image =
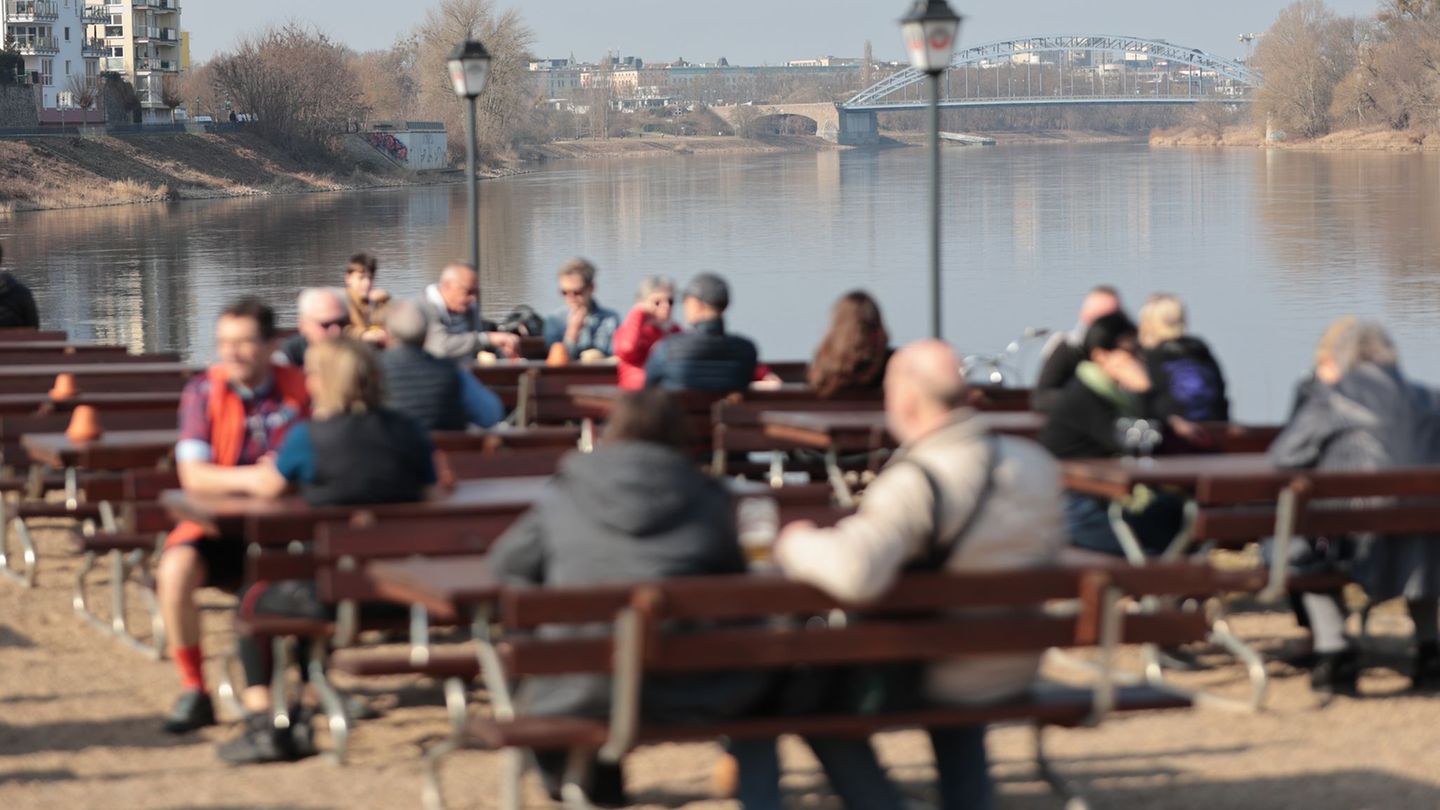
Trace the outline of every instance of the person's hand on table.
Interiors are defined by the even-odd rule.
[[[503,332],[491,332],[485,334],[491,346],[498,350],[500,354],[508,358],[518,358],[520,342],[519,336],[511,333]]]
[[[1188,420],[1178,416],[1172,416],[1167,420],[1169,426],[1175,435],[1190,445],[1197,448],[1209,448],[1215,445],[1215,438],[1205,426]]]

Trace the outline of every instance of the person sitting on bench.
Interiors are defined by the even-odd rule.
[[[490,554],[492,571],[500,579],[514,583],[565,586],[638,582],[672,577],[745,573],[747,564],[739,545],[732,498],[724,485],[700,472],[688,455],[691,445],[684,413],[667,393],[651,389],[623,394],[617,402],[600,442],[592,454],[573,453],[565,458],[548,492],[501,537]],[[700,722],[738,715],[758,703],[769,681],[760,674],[726,673],[713,675],[646,679],[643,714],[651,722]],[[595,675],[534,678],[522,683],[517,697],[521,712],[528,715],[607,717],[611,696],[606,679]],[[624,802],[620,768],[592,767],[591,801],[603,805]],[[536,758],[547,789],[557,797],[566,757],[563,752],[537,752]]]
[[[1440,401],[1435,392],[1411,382],[1401,373],[1395,346],[1381,325],[1348,317],[1335,321],[1323,336],[1316,353],[1315,385],[1268,451],[1277,467],[1359,471],[1440,464],[1440,437],[1435,430],[1440,419]],[[1433,536],[1366,536],[1355,538],[1326,538],[1320,543],[1296,544],[1301,553],[1290,564],[1331,564],[1349,559],[1351,575],[1374,603],[1400,597],[1406,599],[1415,628],[1417,648],[1412,669],[1412,686],[1417,689],[1440,689],[1440,644],[1436,644],[1440,619],[1440,545]],[[1299,598],[1311,629],[1316,662],[1311,674],[1312,688],[1322,694],[1358,695],[1359,654],[1344,638],[1344,614],[1335,594],[1305,593]]]
[[[305,501],[314,507],[416,502],[427,498],[427,488],[436,483],[432,444],[427,434],[415,420],[382,406],[382,373],[374,353],[365,344],[350,338],[340,338],[311,346],[306,356],[306,381],[314,411],[313,420],[293,427],[273,463],[266,459],[244,471],[240,487],[247,495],[276,498],[295,485]],[[285,728],[275,728],[270,713],[270,638],[240,636],[236,648],[245,672],[246,686],[240,698],[248,714],[242,732],[217,750],[221,759],[234,765],[296,760],[315,753],[307,737],[308,725],[300,714]],[[240,615],[245,618],[272,616],[325,620],[333,619],[331,607],[320,602],[314,580],[252,583],[241,595]],[[396,615],[405,616],[404,608],[392,606]]]
[[[954,571],[1037,567],[1053,563],[1065,542],[1059,465],[1043,449],[1029,440],[989,435],[968,410],[958,409],[966,393],[958,358],[948,344],[924,340],[898,351],[890,362],[885,382],[887,423],[902,447],[867,491],[857,514],[826,530],[804,521],[785,526],[776,543],[773,556],[787,577],[814,585],[845,603],[863,604],[881,597],[904,570],[919,568]],[[1040,662],[1035,655],[952,659],[916,672],[924,699],[945,704],[979,704],[1001,701],[1026,691],[1035,678]],[[943,810],[987,810],[993,806],[993,788],[987,770],[983,727],[932,729]],[[900,710],[921,696],[896,692],[879,696],[887,706]]]
[[[259,301],[246,298],[227,307],[220,315],[216,328],[217,364],[185,386],[179,410],[179,439],[174,453],[181,486],[188,494],[219,495],[242,491],[246,467],[277,451],[288,429],[309,414],[309,398],[301,370],[272,365],[271,357],[275,350],[275,320],[273,310]],[[177,526],[167,539],[156,571],[156,590],[172,655],[181,676],[183,690],[163,728],[167,733],[182,734],[215,724],[213,705],[205,687],[199,613],[194,593],[203,587],[237,588],[243,578],[245,547],[240,538],[208,536],[200,525],[186,522]]]

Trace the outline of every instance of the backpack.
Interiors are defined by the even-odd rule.
[[[498,331],[532,337],[542,337],[544,333],[545,323],[543,318],[529,305],[522,304],[515,307],[501,322],[498,326]]]

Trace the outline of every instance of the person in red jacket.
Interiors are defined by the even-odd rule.
[[[671,320],[675,296],[674,282],[665,276],[650,276],[641,281],[637,296],[637,302],[613,335],[613,352],[618,361],[618,385],[623,390],[642,390],[646,382],[645,366],[653,347],[663,338],[681,331],[680,327]]]

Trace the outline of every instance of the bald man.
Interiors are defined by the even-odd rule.
[[[1058,465],[1042,447],[1025,439],[990,435],[972,411],[958,407],[965,394],[959,359],[947,344],[926,340],[904,348],[891,359],[884,384],[887,424],[902,447],[870,486],[856,514],[828,530],[803,521],[786,526],[776,543],[775,558],[787,577],[812,584],[844,602],[865,603],[884,595],[904,569],[917,567],[949,570],[1030,568],[1052,563],[1065,542],[1061,477]],[[948,660],[933,665],[925,675],[926,696],[935,702],[971,704],[1004,700],[1027,690],[1038,670],[1038,656],[1020,655]],[[990,808],[993,794],[986,766],[983,728],[932,730],[939,768],[942,808]]]
[[[483,319],[479,310],[479,277],[474,267],[461,263],[452,263],[443,269],[438,283],[425,288],[424,299],[430,324],[425,343],[426,352],[443,359],[473,359],[480,351],[489,351],[507,357],[518,357],[519,336],[496,331],[494,324]]]
[[[288,338],[271,360],[277,365],[287,365],[303,369],[305,356],[309,347],[342,336],[350,324],[349,310],[341,292],[332,288],[317,287],[304,289],[299,295],[297,303],[297,333]]]
[[[1083,344],[1086,333],[1096,320],[1122,310],[1122,304],[1118,291],[1113,287],[1102,285],[1091,289],[1083,300],[1076,328],[1067,333],[1056,333],[1042,352],[1042,363],[1032,396],[1032,409],[1048,414],[1059,396],[1060,392],[1073,377],[1080,362],[1086,359]]]

